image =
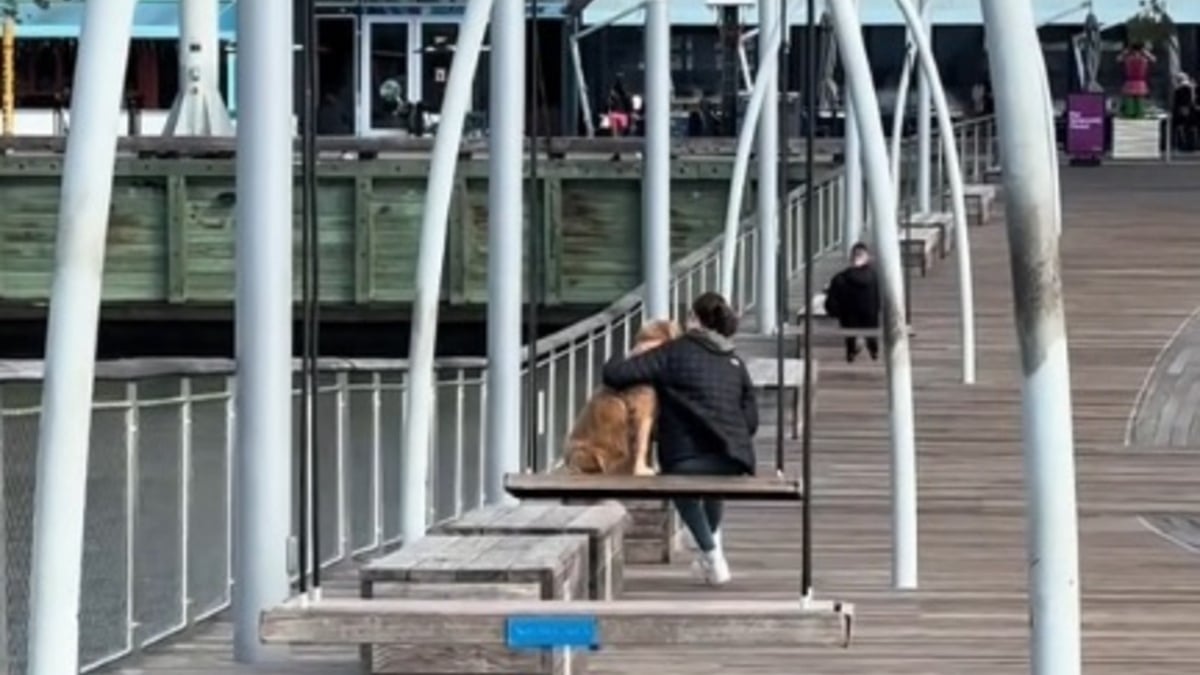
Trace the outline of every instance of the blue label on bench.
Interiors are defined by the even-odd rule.
[[[506,628],[506,636],[508,647],[513,650],[544,650],[563,647],[571,647],[595,650],[600,647],[600,634],[598,620],[594,617],[585,616],[575,617],[550,617],[525,616],[508,618]]]

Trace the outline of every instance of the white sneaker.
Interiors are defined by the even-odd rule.
[[[709,585],[718,586],[728,583],[731,579],[731,573],[723,552],[719,548],[707,553],[699,553],[693,563],[692,568],[693,572]]]

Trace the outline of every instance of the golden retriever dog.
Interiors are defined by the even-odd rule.
[[[563,466],[568,472],[578,474],[652,475],[656,472],[649,464],[650,439],[657,412],[657,398],[653,387],[642,385],[618,392],[603,386],[594,393],[578,416],[567,438]],[[637,333],[631,355],[644,353],[678,337],[681,331],[674,322],[660,320],[645,324]]]

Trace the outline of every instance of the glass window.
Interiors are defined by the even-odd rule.
[[[409,93],[408,72],[409,44],[408,23],[369,23],[369,69],[370,125],[372,129],[404,129],[408,127],[407,113]]]

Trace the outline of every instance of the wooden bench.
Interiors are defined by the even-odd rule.
[[[792,438],[799,438],[803,422],[802,393],[804,382],[804,360],[796,358],[783,358],[784,370],[782,384],[779,379],[778,366],[776,358],[755,357],[745,359],[747,368],[755,388],[770,390],[781,388],[791,392],[793,413],[792,418]],[[816,382],[817,370],[814,361],[813,381]]]
[[[922,228],[936,228],[938,232],[938,249],[939,257],[945,258],[953,248],[953,214],[944,212],[913,213],[902,226],[902,233],[909,229],[914,230]]]
[[[691,498],[712,497],[734,501],[801,501],[803,497],[798,479],[779,475],[736,476],[680,475],[629,476],[623,475],[545,473],[539,474],[516,473],[505,476],[505,488],[508,493],[519,498],[545,499],[549,498],[614,499],[631,497],[652,498]]]
[[[963,187],[968,223],[976,226],[985,224],[991,219],[992,207],[996,197],[996,186],[991,184],[970,184]]]
[[[584,535],[526,536],[456,536],[430,535],[366,564],[360,571],[360,596],[374,603],[383,598],[435,601],[448,605],[460,600],[489,601],[520,600],[537,602],[578,599],[588,593],[588,539]],[[413,640],[389,635],[381,639],[364,640],[356,644],[363,645],[363,658],[372,673],[485,673],[570,675],[572,664],[570,655],[514,653],[506,649],[487,647],[456,648],[450,636],[425,640]],[[327,626],[324,633],[313,638],[328,645],[337,626]]]
[[[612,500],[586,505],[569,505],[552,502],[526,502],[518,504],[499,504],[474,510],[435,529],[435,533],[464,536],[495,536],[510,535],[525,536],[582,535],[588,540],[588,598],[600,600],[610,600],[620,595],[623,585],[625,550],[625,539],[632,520],[627,510],[621,503]]]
[[[854,606],[835,601],[765,600],[642,600],[551,602],[462,600],[458,601],[386,600],[365,601],[348,598],[306,602],[297,598],[262,614],[259,637],[267,644],[312,645],[379,644],[394,640],[412,644],[440,644],[459,652],[490,653],[515,649],[551,649],[565,644],[586,649],[633,648],[668,650],[675,648],[743,648],[848,647],[851,642]],[[479,667],[474,673],[495,673],[500,671]]]
[[[716,496],[731,500],[776,501],[797,501],[803,498],[799,481],[793,478],[774,476],[738,477],[688,476],[627,476],[551,474],[509,474],[505,480],[506,492],[523,499],[563,499],[570,503],[578,503],[593,499],[625,499],[634,523],[625,541],[625,562],[629,564],[670,564],[675,553],[686,551],[679,522],[670,498]]]
[[[912,227],[901,230],[901,243],[902,257],[906,266],[919,268],[922,276],[926,276],[928,270],[940,247],[941,231],[935,227]]]

